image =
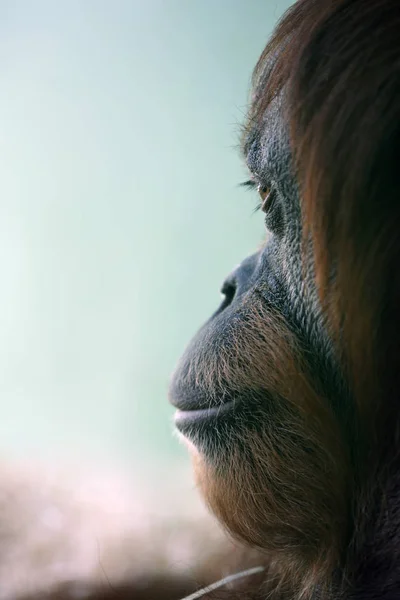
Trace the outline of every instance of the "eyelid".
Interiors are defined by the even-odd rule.
[[[272,186],[263,184],[259,179],[253,176],[253,177],[239,184],[239,186],[244,188],[256,190],[261,198],[261,202],[258,203],[255,209],[255,212],[259,210],[267,214],[268,210],[268,205],[271,204],[272,196]],[[263,198],[262,190],[266,190],[266,196],[267,197]]]
[[[249,179],[239,184],[240,187],[244,187],[250,189],[255,189],[257,190],[261,188],[266,188],[271,189],[273,185],[271,181],[266,181],[260,176],[254,173],[251,173]]]

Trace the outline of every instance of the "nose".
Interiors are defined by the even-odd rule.
[[[225,280],[222,286],[221,291],[224,297],[224,300],[220,310],[227,308],[235,300],[244,293],[250,289],[254,273],[258,262],[259,252],[250,256],[237,266]]]

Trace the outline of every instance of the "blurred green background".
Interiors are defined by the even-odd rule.
[[[220,302],[219,289],[225,274],[260,243],[263,233],[262,217],[252,214],[257,199],[236,185],[247,176],[237,149],[240,125],[246,110],[251,72],[273,26],[290,2],[273,0],[12,0],[0,2],[0,75],[1,79],[0,188],[0,395],[1,399],[0,442],[1,453],[23,456],[90,456],[129,464],[133,457],[144,465],[159,467],[186,454],[172,434],[172,410],[166,399],[168,378],[187,341]]]

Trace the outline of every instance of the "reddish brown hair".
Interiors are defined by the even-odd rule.
[[[290,131],[295,163],[301,190],[304,232],[311,235],[314,244],[317,284],[354,391],[360,417],[367,430],[368,445],[375,437],[374,455],[388,431],[399,401],[400,350],[396,335],[399,323],[399,279],[397,272],[400,256],[400,174],[398,163],[400,156],[400,10],[397,0],[299,0],[284,16],[258,62],[253,76],[254,92],[250,121],[262,126],[263,114],[274,97],[282,92]]]

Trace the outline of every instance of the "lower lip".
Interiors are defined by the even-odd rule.
[[[205,409],[191,410],[186,411],[182,410],[177,410],[174,417],[175,426],[179,429],[183,429],[189,426],[195,425],[199,425],[218,420],[229,412],[230,412],[234,405],[234,400],[229,402],[225,403],[218,406]]]

